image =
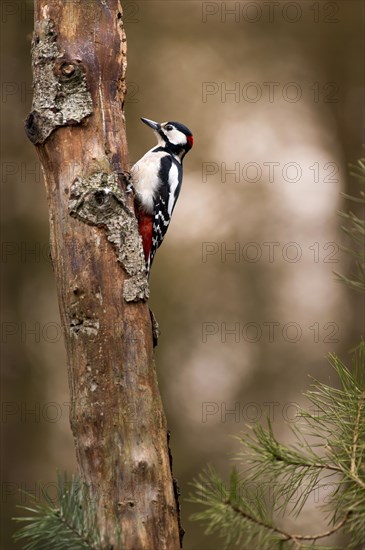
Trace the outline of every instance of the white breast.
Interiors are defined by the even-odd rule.
[[[160,166],[160,162],[162,157],[166,156],[167,152],[157,152],[155,153],[150,150],[132,167],[131,172],[132,182],[135,189],[138,200],[147,213],[153,214],[153,209],[154,205],[153,200],[159,185],[159,181],[158,174]]]

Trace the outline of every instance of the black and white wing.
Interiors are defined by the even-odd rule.
[[[161,244],[167,231],[175,205],[181,189],[182,181],[182,165],[170,155],[167,155],[161,159],[161,165],[159,173],[159,179],[161,183],[154,199],[154,216],[153,221],[152,244],[148,262],[148,272],[152,264],[156,251]]]

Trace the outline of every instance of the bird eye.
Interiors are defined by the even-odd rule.
[[[167,131],[169,131],[173,130],[173,126],[172,125],[168,125],[165,127]]]

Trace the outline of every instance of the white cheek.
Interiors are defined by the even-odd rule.
[[[176,130],[175,130],[168,132],[168,138],[170,142],[176,145],[185,145],[187,142],[186,136],[183,133]]]

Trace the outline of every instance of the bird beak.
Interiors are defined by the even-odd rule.
[[[142,122],[143,122],[154,130],[157,131],[160,129],[160,124],[151,120],[150,120],[146,118],[141,118]]]

